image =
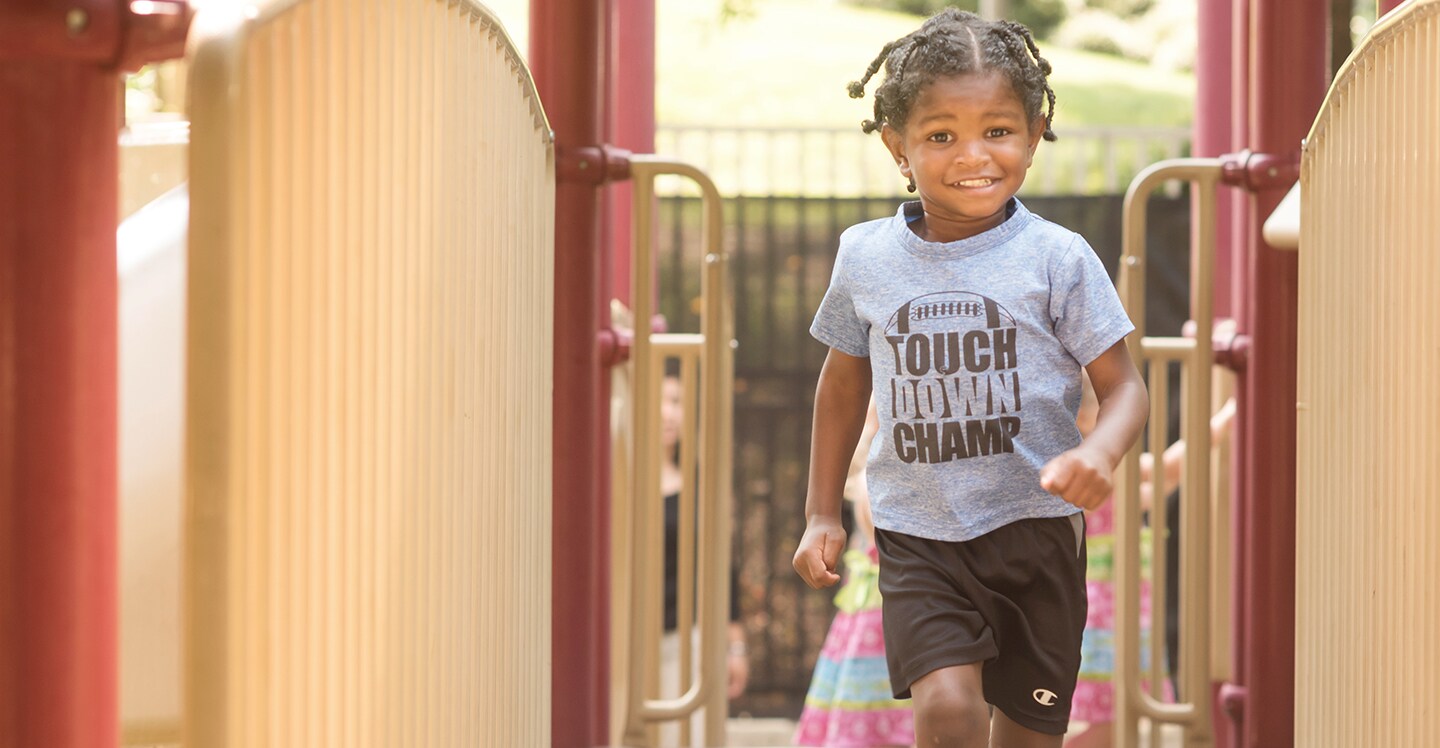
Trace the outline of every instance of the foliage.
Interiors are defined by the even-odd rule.
[[[718,16],[722,25],[733,21],[753,18],[756,13],[753,0],[722,0]]]
[[[1132,17],[1145,14],[1155,5],[1155,0],[1084,0],[1083,4],[1087,7],[1106,12],[1121,17]]]
[[[1194,0],[1067,0],[1070,13],[1053,38],[1053,42],[1072,48],[1122,56],[1133,60],[1146,62],[1165,70],[1193,70],[1195,51],[1196,6]]]
[[[1025,24],[1037,38],[1048,38],[1066,17],[1067,9],[1064,0],[1008,0],[1006,7],[1006,16],[1011,20]],[[979,11],[979,0],[848,0],[854,5],[892,10],[919,16],[929,16],[947,7],[953,7],[974,12]]]

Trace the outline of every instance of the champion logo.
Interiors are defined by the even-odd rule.
[[[1054,706],[1058,697],[1054,692],[1041,688],[1034,691],[1032,695],[1035,701],[1043,706]]]

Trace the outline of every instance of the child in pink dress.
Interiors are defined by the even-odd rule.
[[[1086,578],[1088,608],[1082,644],[1082,660],[1071,711],[1071,720],[1087,723],[1086,729],[1067,738],[1065,748],[1108,748],[1113,742],[1114,698],[1115,609],[1113,567],[1115,545],[1114,528],[1114,498],[1095,509],[1086,512],[1087,573]],[[1140,628],[1146,634],[1150,628],[1149,542],[1147,538],[1141,544],[1142,564]],[[1082,389],[1082,400],[1077,416],[1077,426],[1082,434],[1088,434],[1096,418],[1098,406],[1090,381],[1085,377]],[[1141,646],[1141,657],[1146,658],[1149,647]],[[1142,670],[1149,666],[1142,661]]]
[[[1097,508],[1086,512],[1087,575],[1086,580],[1088,607],[1082,644],[1082,660],[1072,704],[1071,720],[1087,723],[1086,729],[1068,736],[1064,748],[1109,748],[1113,743],[1113,726],[1115,703],[1114,675],[1115,631],[1115,609],[1113,564],[1115,547],[1114,524],[1114,497]],[[1147,527],[1142,533],[1141,556],[1140,625],[1143,638],[1150,631],[1149,532]],[[1081,404],[1077,414],[1077,426],[1082,434],[1089,434],[1098,412],[1098,402],[1087,376],[1083,380]],[[1148,668],[1148,646],[1141,644],[1142,671]]]
[[[847,476],[844,498],[852,501],[858,531],[843,558],[846,581],[834,598],[838,609],[821,650],[794,740],[796,745],[835,748],[877,748],[881,746],[910,746],[915,742],[910,701],[893,699],[885,656],[878,577],[878,555],[874,543],[865,478],[866,458],[879,422],[872,399],[870,411]]]
[[[1109,748],[1113,743],[1113,723],[1115,710],[1114,665],[1115,609],[1113,563],[1115,546],[1114,527],[1114,500],[1086,513],[1087,573],[1088,610],[1082,645],[1082,662],[1072,704],[1071,720],[1088,723],[1086,729],[1069,737],[1064,748]],[[1140,670],[1146,673],[1150,667],[1148,638],[1151,634],[1150,549],[1150,528],[1143,528],[1141,535],[1140,627],[1142,634]],[[1163,455],[1164,489],[1167,493],[1178,485],[1186,445],[1181,441],[1170,446]],[[1082,391],[1082,401],[1077,417],[1077,425],[1083,434],[1092,428],[1098,407],[1087,378]],[[1211,419],[1211,442],[1218,443],[1226,437],[1236,406],[1231,399]],[[1141,502],[1143,508],[1149,508],[1153,461],[1148,453],[1141,457]],[[1166,682],[1166,699],[1173,699],[1173,693]]]
[[[1071,720],[1088,723],[1085,730],[1071,736],[1065,743],[1066,748],[1107,748],[1113,744],[1114,698],[1115,608],[1113,570],[1114,545],[1113,524],[1114,501],[1086,513],[1087,581],[1088,610],[1082,644],[1082,660],[1071,711]],[[1140,624],[1142,632],[1141,670],[1148,670],[1148,645],[1142,640],[1150,631],[1149,532],[1148,528],[1142,531],[1142,567]]]

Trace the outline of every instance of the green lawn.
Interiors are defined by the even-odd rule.
[[[660,125],[700,124],[729,126],[850,127],[870,115],[869,103],[848,98],[844,86],[859,76],[884,43],[915,29],[920,18],[851,6],[835,0],[751,0],[755,16],[720,24],[720,0],[657,0],[657,106]],[[1050,47],[1041,42],[1041,51],[1055,66],[1052,81],[1058,96],[1056,128],[1108,125],[1185,126],[1191,122],[1194,83],[1191,75],[1169,73],[1113,57]],[[488,0],[523,51],[527,40],[527,0]]]
[[[753,0],[754,17],[719,23],[718,0],[657,3],[658,22],[657,115],[662,124],[693,124],[808,127],[852,126],[870,115],[870,102],[849,99],[844,86],[859,76],[883,44],[916,28],[918,17],[850,6],[834,0]],[[1160,71],[1115,57],[1049,47],[1041,43],[1041,52],[1054,66],[1052,81],[1058,98],[1055,127],[1110,125],[1186,126],[1192,121],[1193,77]]]

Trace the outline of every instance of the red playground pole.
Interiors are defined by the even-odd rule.
[[[1196,157],[1216,157],[1238,150],[1233,137],[1232,82],[1235,38],[1233,34],[1233,6],[1226,2],[1206,2],[1198,5],[1195,121],[1193,151]],[[1236,260],[1236,228],[1242,196],[1232,189],[1224,189],[1218,196],[1215,218],[1217,224],[1215,238],[1214,313],[1216,318],[1230,318],[1236,316],[1236,306],[1231,302]],[[1213,684],[1215,748],[1230,748],[1231,744],[1218,697],[1224,677]],[[1198,225],[1199,208],[1198,201],[1192,209],[1192,223]],[[1230,527],[1213,528],[1216,533],[1229,533]]]
[[[1233,115],[1231,103],[1233,27],[1231,4],[1224,2],[1205,2],[1198,6],[1195,120],[1193,127],[1194,140],[1192,150],[1196,157],[1215,157],[1237,150],[1232,137],[1232,123]],[[1214,313],[1217,318],[1231,317],[1234,313],[1231,302],[1232,275],[1234,236],[1231,228],[1235,221],[1234,201],[1229,190],[1222,192],[1218,202],[1216,217],[1219,227],[1216,238]]]
[[[628,178],[628,158],[605,144],[605,100],[610,74],[606,22],[611,12],[611,0],[534,0],[531,5],[530,58],[533,74],[556,137],[556,177],[553,533],[552,686],[552,745],[558,748],[584,748],[608,743],[610,602],[609,362],[618,349],[608,313],[610,260],[602,234],[602,188],[611,181]]]
[[[0,745],[54,748],[113,746],[119,741],[117,683],[117,283],[115,234],[118,208],[118,138],[121,70],[181,53],[190,15],[184,3],[164,0],[135,9],[123,2],[60,3],[49,0],[0,0],[0,189]]]
[[[608,76],[610,89],[609,142],[632,153],[655,153],[655,56],[656,52],[655,23],[655,0],[616,0],[611,15],[611,56],[613,75]],[[611,260],[610,279],[613,296],[633,308],[630,292],[630,249],[632,241],[631,212],[631,187],[627,181],[611,184],[607,195],[609,228],[607,235]]]
[[[1236,510],[1240,533],[1236,567],[1244,597],[1237,606],[1236,683],[1226,687],[1226,711],[1238,725],[1236,748],[1283,748],[1293,745],[1294,693],[1296,382],[1298,260],[1296,252],[1274,249],[1264,242],[1261,227],[1298,176],[1299,149],[1328,88],[1328,3],[1324,0],[1240,1],[1249,8],[1248,149],[1226,180],[1248,190],[1252,196],[1247,212],[1245,288],[1239,333],[1251,339],[1247,360],[1238,388],[1241,464]]]

